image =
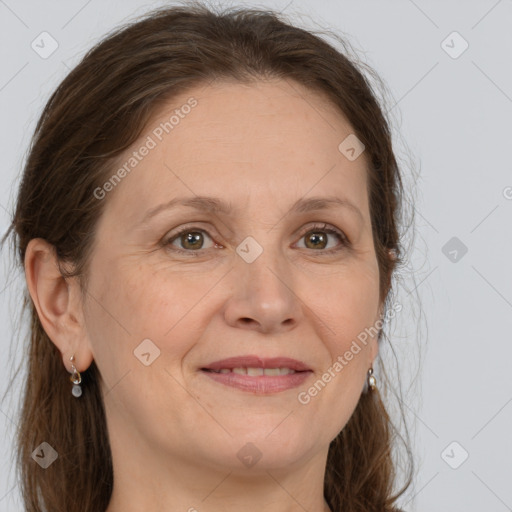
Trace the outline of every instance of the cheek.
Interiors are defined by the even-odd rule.
[[[191,282],[176,272],[170,273],[164,277],[163,273],[155,274],[150,267],[133,267],[129,269],[116,265],[103,270],[102,274],[98,273],[95,282],[91,280],[89,308],[87,328],[93,348],[94,358],[104,382],[104,390],[107,394],[106,404],[110,408],[114,407],[123,417],[134,410],[138,422],[155,414],[152,406],[162,407],[167,404],[169,389],[178,392],[181,386],[174,381],[173,375],[181,382],[179,366],[197,338],[194,328],[195,308],[204,294],[203,288],[198,285],[185,286]]]
[[[311,291],[307,295],[307,303],[323,321],[324,332],[333,348],[341,349],[361,332],[373,325],[378,318],[379,306],[379,297],[378,266],[369,264],[362,264],[345,267],[339,272],[324,279],[316,279],[314,283],[307,284]]]
[[[109,367],[105,368],[113,379],[117,379],[130,369],[135,376],[141,369],[148,370],[137,358],[137,354],[150,352],[150,360],[156,355],[155,364],[151,363],[151,368],[161,370],[165,368],[178,377],[181,373],[182,361],[201,336],[209,317],[209,307],[212,303],[212,297],[206,294],[218,280],[216,276],[195,275],[182,271],[170,270],[155,272],[151,265],[117,265],[104,274],[109,276],[108,284],[103,284],[98,292],[101,299],[101,306],[95,305],[95,325],[102,326],[102,332],[108,333],[108,347],[101,347],[99,358],[109,360]],[[103,336],[96,328],[96,340],[101,341]]]
[[[317,296],[318,306],[316,311],[326,326],[323,330],[323,342],[329,354],[329,361],[323,370],[328,389],[325,398],[337,412],[334,417],[340,419],[354,408],[359,398],[369,365],[372,348],[376,342],[377,332],[375,325],[379,317],[379,288],[377,267],[361,266],[359,268],[353,267],[330,281],[329,288]]]
[[[118,264],[109,266],[103,270],[97,282],[97,291],[98,303],[105,311],[104,319],[116,330],[123,326],[122,330],[133,342],[137,339],[152,336],[156,339],[162,339],[181,321],[186,321],[187,314],[200,302],[207,284],[207,278],[203,275],[196,281],[192,279],[182,271],[173,270],[165,272],[155,272],[150,265],[135,265],[123,264],[121,260]]]

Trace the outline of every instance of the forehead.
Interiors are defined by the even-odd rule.
[[[294,203],[299,197],[309,194],[316,196],[325,194],[349,197],[364,210],[366,203],[366,162],[363,155],[352,162],[340,150],[338,145],[354,132],[345,117],[325,97],[294,82],[276,80],[254,83],[222,82],[194,87],[170,100],[155,113],[136,142],[117,160],[114,171],[123,167],[128,171],[108,199],[108,208],[130,221],[135,221],[148,209],[175,196],[208,196],[223,197],[235,206],[267,205],[277,201],[281,204]]]

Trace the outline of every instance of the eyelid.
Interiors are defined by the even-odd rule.
[[[348,236],[341,230],[330,224],[326,223],[314,223],[311,227],[311,225],[307,226],[299,232],[301,237],[310,232],[316,230],[321,230],[330,233],[338,234],[342,240],[346,242],[346,243],[350,243]]]

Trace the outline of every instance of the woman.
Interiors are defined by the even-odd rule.
[[[147,510],[230,511],[392,511],[411,479],[396,493],[392,449],[393,427],[380,396],[381,383],[374,374],[383,322],[400,306],[390,302],[391,277],[401,258],[397,220],[400,216],[401,181],[386,120],[365,77],[350,60],[319,37],[288,24],[271,11],[235,10],[217,13],[196,5],[163,9],[111,35],[90,51],[52,95],[39,121],[24,172],[12,225],[18,258],[25,271],[32,321],[27,380],[21,417],[18,452],[26,510],[127,512]]]

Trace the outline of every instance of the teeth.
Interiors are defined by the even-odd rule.
[[[247,375],[252,376],[260,376],[264,374],[264,369],[262,368],[247,368],[246,371]]]
[[[268,369],[264,369],[263,374],[269,376],[277,376],[281,374],[281,370],[278,368],[266,368]],[[286,368],[282,369],[287,371],[287,369]]]
[[[222,369],[217,371],[217,373],[225,374],[230,372],[241,375],[258,376],[273,376],[286,375],[296,373],[294,370],[287,368],[252,368],[239,367],[231,369]]]

